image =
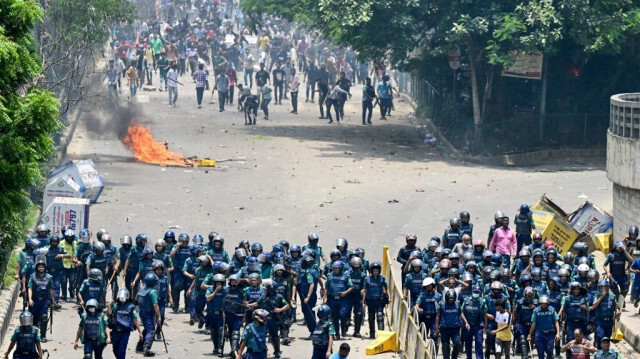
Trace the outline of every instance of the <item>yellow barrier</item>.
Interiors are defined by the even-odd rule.
[[[388,246],[384,246],[382,260],[382,272],[386,279],[389,287],[390,301],[386,315],[387,320],[392,332],[396,333],[396,347],[398,351],[402,353],[402,359],[435,359],[432,348],[434,348],[433,341],[423,337],[421,328],[417,320],[411,312],[407,302],[403,298],[402,286],[398,284],[398,280],[392,267],[393,260],[389,252]]]

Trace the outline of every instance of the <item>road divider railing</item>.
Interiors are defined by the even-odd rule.
[[[389,290],[389,304],[386,311],[387,324],[391,330],[396,333],[396,347],[398,352],[401,353],[404,359],[435,359],[435,346],[432,339],[426,337],[426,329],[424,325],[419,322],[417,313],[411,310],[403,295],[402,286],[398,284],[398,278],[392,266],[393,260],[389,252],[388,246],[384,246],[382,260],[382,273],[386,278]]]

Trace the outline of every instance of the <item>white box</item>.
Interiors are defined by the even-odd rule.
[[[44,190],[43,197],[43,204],[42,208],[46,209],[53,200],[57,197],[61,197],[82,198],[84,193],[79,184],[76,183],[73,179],[65,175],[63,176],[58,176],[50,178]]]
[[[104,188],[104,184],[91,158],[86,160],[81,160],[71,161],[53,170],[49,174],[49,178],[66,175],[75,181],[80,187],[82,194],[82,198],[86,198],[90,199],[91,203],[95,203]]]
[[[52,233],[60,233],[61,227],[65,225],[77,232],[84,228],[89,228],[89,210],[90,208],[89,199],[83,198],[72,198],[56,197],[43,212],[41,218],[41,222],[47,224]]]
[[[608,214],[593,204],[587,201],[577,210],[570,222],[571,226],[579,232],[584,234],[593,236],[594,234],[608,232],[606,231],[611,231],[613,224],[613,218]]]

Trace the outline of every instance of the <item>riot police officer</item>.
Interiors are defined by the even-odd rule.
[[[53,279],[51,275],[46,272],[47,263],[45,258],[36,258],[36,272],[30,276],[28,284],[29,311],[33,316],[40,329],[42,343],[47,341],[46,337],[48,322],[48,314],[49,306],[55,303],[53,287]]]
[[[173,261],[170,255],[170,252],[167,251],[167,242],[163,239],[158,239],[155,244],[155,252],[153,256],[154,261],[158,260],[163,262],[164,268],[169,270],[170,273],[173,268]]]
[[[27,287],[30,276],[35,272],[35,259],[38,252],[39,241],[32,238],[30,238],[25,241],[25,248],[19,253],[17,263],[16,274],[16,279],[19,279],[21,284],[20,295],[23,299],[23,310],[26,310],[29,298],[27,292],[28,287]]]
[[[417,299],[422,291],[422,283],[427,276],[427,275],[423,269],[423,261],[419,259],[415,259],[410,263],[411,270],[406,276],[403,284],[403,288],[404,296],[407,297],[407,294],[410,294],[410,298],[409,303],[411,307],[415,306]]]
[[[103,312],[98,311],[98,302],[94,299],[90,299],[86,304],[86,312],[81,315],[81,319],[73,345],[74,349],[78,349],[78,339],[84,344],[84,358],[89,359],[93,358],[98,359],[102,359],[102,354],[107,344],[111,344],[110,332],[107,320]]]
[[[132,289],[131,286],[131,282],[135,276],[135,271],[131,270],[132,274],[128,275],[123,269],[131,251],[132,243],[132,239],[129,235],[125,235],[120,238],[120,242],[121,246],[116,253],[116,262],[114,266],[114,271],[118,274],[122,273],[124,279],[125,288],[131,293]],[[131,278],[127,281],[127,277]]]
[[[139,272],[140,267],[140,263],[144,255],[144,250],[148,241],[148,236],[143,233],[139,233],[135,239],[135,245],[131,249],[124,266],[123,274],[125,281],[125,287],[130,288],[129,289],[133,296],[135,296],[137,289],[137,285],[133,283],[136,276]],[[141,277],[141,279],[145,277]]]
[[[429,336],[437,343],[437,338],[435,334],[436,322],[436,316],[442,297],[440,293],[435,290],[435,283],[434,279],[429,277],[424,279],[422,284],[424,291],[419,296],[414,307],[418,313],[420,322],[425,324],[426,334]]]
[[[104,253],[105,247],[104,243],[100,242],[96,242],[93,246],[93,251],[88,257],[86,261],[86,271],[88,275],[91,269],[99,269],[103,276],[103,281],[107,270],[107,258]]]
[[[389,296],[388,289],[385,277],[381,273],[381,269],[382,267],[380,262],[373,262],[370,267],[371,271],[371,275],[366,278],[363,291],[363,306],[366,306],[369,325],[369,334],[371,339],[375,339],[375,325],[377,320],[378,330],[384,330],[384,308],[388,301]]]
[[[281,358],[280,343],[280,339],[283,334],[281,330],[283,326],[282,324],[283,318],[290,306],[284,297],[277,292],[272,280],[266,279],[262,282],[265,289],[265,294],[258,302],[259,307],[269,312],[266,325],[269,337],[270,337],[274,350],[274,358]]]
[[[157,330],[162,331],[162,324],[161,315],[158,304],[158,294],[155,288],[157,284],[158,280],[157,276],[153,273],[147,273],[144,278],[144,285],[141,286],[137,294],[137,300],[139,307],[141,319],[144,327],[143,332],[144,339],[138,342],[136,346],[136,352],[143,352],[145,356],[152,356],[151,347],[153,343],[155,330],[157,324]]]
[[[573,340],[573,334],[576,328],[584,331],[587,321],[587,316],[590,310],[587,296],[586,295],[586,289],[581,286],[580,283],[573,281],[570,286],[570,295],[565,300],[561,313],[566,315],[566,330],[567,342]]]
[[[487,333],[485,341],[485,357],[489,358],[491,354],[495,351],[495,335],[491,334],[492,331],[497,329],[497,324],[495,320],[496,312],[495,302],[499,300],[502,300],[507,311],[510,311],[510,304],[507,295],[504,290],[504,285],[499,281],[493,281],[490,285],[490,294],[485,298],[486,308],[486,314],[485,329]]]
[[[14,359],[42,359],[42,353],[40,333],[39,328],[33,325],[34,319],[32,314],[28,311],[24,311],[19,315],[20,326],[17,327],[11,337],[10,343],[9,347],[5,353],[3,358],[7,359],[15,346],[16,349],[13,356]]]
[[[125,359],[126,355],[129,338],[132,331],[137,330],[139,337],[139,341],[143,340],[142,332],[138,322],[138,314],[136,308],[130,300],[130,292],[125,288],[121,288],[116,295],[116,302],[111,304],[108,309],[108,316],[112,318],[113,326],[111,329],[111,336],[114,356],[118,359]]]
[[[308,236],[308,245],[303,246],[302,251],[307,250],[307,249],[311,250],[316,254],[314,258],[316,266],[320,265],[321,258],[324,263],[327,263],[327,260],[323,252],[322,247],[318,244],[319,240],[319,237],[317,233],[310,233]]]
[[[249,307],[249,309],[246,313],[245,318],[245,322],[249,322],[253,315],[254,310],[259,307],[258,301],[263,297],[265,293],[265,289],[260,284],[261,278],[258,273],[253,273],[249,275],[249,282],[250,286],[244,289],[243,296],[243,302],[245,306]]]
[[[224,238],[218,235],[212,235],[215,233],[213,232],[209,234],[209,240],[210,238],[212,248],[208,251],[208,255],[212,258],[213,261],[219,261],[227,263],[231,262],[230,261],[229,256],[226,250],[223,248],[224,244]]]
[[[311,308],[315,307],[317,300],[316,288],[322,283],[319,280],[319,275],[317,271],[314,267],[316,261],[310,256],[305,256],[301,262],[301,271],[298,277],[297,289],[299,297],[301,298],[301,305],[306,324],[310,334],[313,333],[316,326],[315,315]]]
[[[180,295],[184,290],[185,311],[190,305],[190,297],[186,294],[191,284],[190,279],[184,275],[183,270],[185,263],[192,255],[192,251],[189,247],[189,235],[185,233],[181,233],[178,237],[178,245],[174,247],[170,255],[174,263],[174,270],[171,274],[171,284],[172,296],[174,303],[172,309],[174,313],[178,312],[180,301]]]
[[[215,274],[213,277],[213,286],[208,287],[205,294],[207,305],[206,314],[207,312],[206,321],[207,327],[210,331],[212,340],[214,347],[213,354],[222,357],[223,353],[222,350],[224,338],[224,322],[223,305],[227,291],[225,285],[225,277],[221,274]]]
[[[343,272],[343,265],[342,261],[337,261],[333,263],[332,272],[327,278],[325,285],[325,295],[323,300],[323,304],[327,304],[331,308],[333,325],[338,325],[338,332],[336,332],[336,339],[340,339],[340,331],[342,336],[346,336],[348,315],[348,304],[347,297],[353,290],[353,285],[348,275]]]
[[[445,229],[442,239],[442,244],[445,248],[449,249],[453,249],[456,244],[462,242],[462,237],[463,233],[460,228],[461,221],[458,217],[454,217],[450,219],[450,228]]]
[[[325,359],[332,353],[333,336],[337,334],[330,319],[332,315],[331,310],[327,305],[321,305],[318,311],[318,323],[313,332],[311,338],[312,338],[313,350],[312,359]]]
[[[50,241],[50,245],[47,251],[46,257],[47,259],[47,271],[52,277],[55,302],[52,305],[54,309],[61,309],[61,305],[59,303],[62,281],[64,273],[63,259],[72,257],[60,244],[60,238],[56,235],[51,237]],[[75,235],[72,230],[67,230],[65,236],[69,235],[75,239]]]
[[[208,275],[214,272],[213,271],[209,257],[202,255],[197,258],[199,265],[195,270],[195,276],[186,294],[191,297],[190,317],[196,319],[198,322],[198,329],[202,329],[205,324],[205,318],[203,312],[207,302],[205,294],[208,287],[204,286],[203,285]]]
[[[167,304],[172,305],[173,300],[171,295],[169,279],[165,274],[165,266],[163,261],[159,260],[154,260],[152,267],[153,273],[157,275],[158,280],[155,288],[158,295],[158,304],[159,310],[161,317],[161,325],[163,325],[165,320],[165,311]],[[156,340],[162,340],[160,330],[155,331]]]
[[[283,313],[279,315],[280,319],[278,322],[280,328],[282,339],[282,344],[289,345],[291,341],[289,337],[289,331],[291,324],[292,291],[292,288],[289,281],[290,273],[285,270],[285,262],[289,261],[282,251],[276,254],[278,258],[274,267],[273,274],[271,281],[276,293],[283,297],[289,305],[289,308]],[[267,310],[271,312],[268,308]]]
[[[602,349],[600,345],[601,339],[605,337],[611,337],[614,323],[614,318],[620,314],[620,310],[617,304],[617,296],[609,291],[609,282],[606,280],[601,280],[598,284],[599,295],[591,307],[590,311],[595,311],[595,321],[596,327],[595,338],[595,342],[598,343],[598,349]]]
[[[465,348],[467,359],[472,359],[472,346],[475,341],[475,353],[477,359],[483,359],[483,333],[486,311],[485,302],[481,295],[481,288],[477,285],[472,286],[472,296],[465,297],[461,307],[461,318],[464,322],[463,335]]]
[[[33,238],[37,240],[39,244],[38,248],[44,248],[49,246],[50,244],[50,237],[51,231],[46,223],[40,223],[36,228],[36,236],[32,237]],[[60,234],[64,235],[64,231]]]
[[[466,211],[461,211],[459,217],[461,221],[460,225],[460,229],[464,236],[464,234],[468,234],[471,239],[473,236],[473,225],[470,221],[470,213]]]
[[[349,311],[350,314],[352,310],[354,314],[354,337],[361,338],[360,329],[363,323],[364,317],[362,302],[362,291],[366,277],[366,275],[362,270],[362,259],[358,257],[353,257],[350,262],[352,270],[349,273],[349,277],[353,285],[353,290],[348,297],[350,310]]]
[[[457,295],[455,290],[449,289],[444,294],[444,303],[438,308],[438,312],[436,316],[436,335],[441,334],[441,338],[443,357],[445,359],[457,359],[459,353],[461,349],[460,330],[463,327],[461,317],[462,312],[457,299]],[[451,343],[453,345],[453,349],[451,352]]]
[[[535,231],[535,225],[532,216],[532,212],[527,204],[521,204],[518,214],[515,215],[514,221],[517,243],[518,247],[517,248],[519,252],[523,247],[531,244],[531,234],[534,229]]]
[[[225,292],[223,304],[223,309],[225,313],[225,321],[230,334],[231,358],[235,358],[235,354],[239,347],[240,341],[240,331],[242,324],[244,314],[243,299],[243,292],[239,285],[239,278],[235,273],[228,277],[228,285],[225,289]]]
[[[624,301],[629,289],[629,279],[626,271],[627,263],[630,265],[633,261],[633,259],[629,253],[627,248],[622,241],[617,241],[614,245],[614,250],[610,253],[608,255],[603,265],[606,274],[610,282],[612,292],[616,295],[621,295],[622,306],[624,307]]]
[[[410,258],[412,252],[416,251],[421,252],[420,248],[416,246],[417,240],[417,236],[414,234],[409,234],[405,237],[406,245],[400,249],[396,260],[400,263],[403,268]],[[405,276],[404,271],[401,280],[404,282]]]
[[[549,306],[549,298],[546,296],[541,296],[539,300],[539,306],[534,309],[531,328],[529,332],[528,339],[529,343],[535,340],[535,345],[540,359],[545,359],[545,353],[547,358],[548,359],[553,358],[554,344],[554,338],[556,341],[560,340],[559,316],[551,306]]]
[[[262,309],[256,309],[252,314],[253,322],[247,325],[242,335],[242,340],[235,359],[266,359],[267,351],[267,346],[266,342],[267,330],[266,324],[269,313]],[[242,354],[245,348],[247,349],[246,358]]]
[[[514,321],[516,324],[516,335],[517,341],[516,343],[519,347],[519,351],[523,357],[528,357],[528,348],[527,337],[531,329],[533,312],[539,301],[535,297],[534,290],[530,287],[524,288],[524,296],[517,301],[514,313]]]
[[[106,289],[104,285],[102,272],[99,269],[95,268],[90,270],[88,279],[84,280],[78,292],[78,297],[80,306],[78,308],[78,314],[80,315],[83,313],[85,305],[89,300],[94,299],[98,302],[98,309],[102,309],[105,302]]]
[[[340,253],[340,258],[343,262],[344,263],[348,263],[349,258],[348,257],[348,243],[347,239],[343,238],[338,238],[336,241],[336,248]]]

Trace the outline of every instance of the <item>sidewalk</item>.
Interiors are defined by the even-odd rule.
[[[633,307],[633,304],[627,299],[627,307],[624,309],[622,309],[620,323],[620,328],[624,335],[624,339],[636,352],[640,352],[640,314],[638,314],[638,309]]]

